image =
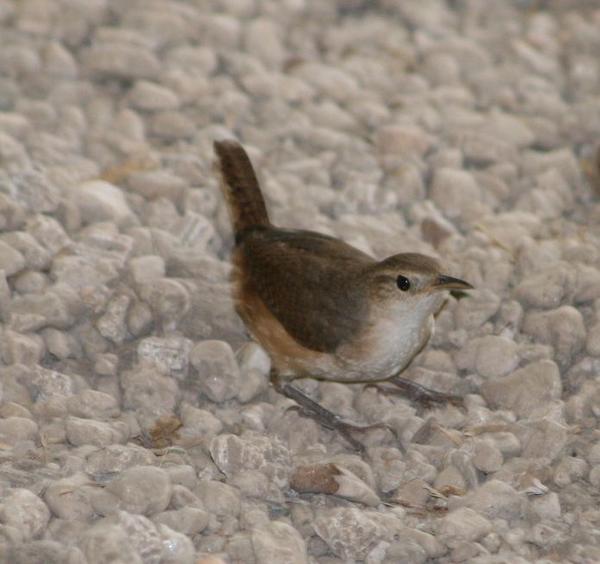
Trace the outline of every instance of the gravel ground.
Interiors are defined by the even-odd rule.
[[[600,379],[600,177],[596,153],[600,130],[600,10],[596,1],[524,2],[357,0],[3,0],[0,4],[0,518],[0,561],[14,563],[251,563],[600,562]],[[387,422],[399,436],[377,429],[363,436],[368,451],[358,455],[337,435],[302,417],[268,385],[269,358],[247,336],[232,307],[228,282],[231,230],[211,167],[213,139],[234,134],[244,143],[258,167],[275,223],[332,233],[378,257],[409,250],[441,257],[452,271],[477,286],[468,298],[450,301],[439,317],[434,338],[405,374],[426,386],[465,394],[466,406],[426,409],[372,387],[304,381],[301,387],[323,404],[353,422]]]

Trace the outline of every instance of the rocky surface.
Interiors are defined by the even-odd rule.
[[[0,562],[94,564],[322,563],[599,561],[600,413],[600,96],[600,11],[596,2],[561,0],[542,2],[299,0],[51,0],[3,0],[0,11]],[[435,255],[477,288],[466,299],[450,300],[438,318],[435,336],[405,374],[424,385],[465,395],[465,407],[425,408],[372,387],[307,381],[298,385],[324,405],[354,423],[385,422],[395,433],[376,429],[361,436],[366,452],[354,453],[343,438],[304,418],[268,385],[269,358],[248,339],[232,307],[229,283],[230,226],[211,166],[214,138],[238,137],[256,162],[274,222],[332,233],[378,257],[409,250]]]

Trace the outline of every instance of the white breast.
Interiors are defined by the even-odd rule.
[[[339,353],[340,369],[336,379],[345,380],[381,380],[391,377],[405,368],[426,343],[433,331],[434,320],[433,315],[440,307],[443,297],[441,293],[432,295],[420,300],[417,304],[411,303],[407,304],[399,303],[393,307],[374,312],[369,330],[363,335],[362,346],[355,343],[353,347],[344,347]]]

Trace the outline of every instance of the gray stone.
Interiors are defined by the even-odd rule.
[[[13,446],[22,441],[27,441],[36,440],[38,436],[38,426],[35,421],[28,418],[16,416],[10,416],[0,420],[0,441],[7,445]]]
[[[211,480],[201,480],[195,489],[195,493],[199,496],[205,508],[209,513],[218,517],[223,517],[227,516],[238,517],[241,507],[241,502],[240,495],[238,490],[224,483]]]
[[[183,507],[179,509],[165,511],[155,514],[152,518],[153,522],[157,524],[163,524],[176,531],[189,536],[193,536],[203,531],[207,526],[209,522],[209,515],[205,510],[193,507]]]
[[[121,294],[114,297],[108,304],[105,312],[96,322],[96,326],[101,335],[116,344],[121,344],[127,339],[128,335],[126,324],[126,320],[129,306],[131,302],[131,298],[125,294]]]
[[[72,396],[67,399],[67,407],[70,414],[76,417],[100,420],[112,418],[118,416],[120,412],[117,400],[111,395],[91,389],[86,389]]]
[[[164,277],[166,272],[164,259],[162,257],[155,255],[145,255],[132,258],[128,264],[133,281],[137,284],[141,284],[152,279],[159,279]]]
[[[89,564],[106,564],[113,562],[135,564],[145,564],[141,557],[137,552],[130,541],[129,533],[119,524],[114,524],[101,520],[84,532],[80,540],[80,545],[86,557]]]
[[[492,531],[492,523],[487,519],[468,507],[462,507],[452,511],[443,519],[439,529],[439,533],[449,539],[458,540],[477,541],[487,534]]]
[[[210,453],[215,463],[226,476],[232,477],[253,471],[257,471],[265,476],[269,484],[273,489],[274,496],[282,489],[287,488],[291,465],[289,450],[276,438],[268,438],[257,433],[247,432],[241,438],[234,435],[218,435],[210,443]]]
[[[542,360],[528,365],[503,378],[485,381],[481,387],[481,393],[488,403],[502,408],[511,410],[521,417],[526,417],[537,407],[561,397],[562,387],[559,370],[554,361]]]
[[[180,200],[186,188],[186,182],[181,178],[168,171],[160,170],[154,170],[150,171],[143,171],[132,174],[128,179],[128,184],[132,190],[148,199],[162,198],[163,197],[173,201],[180,201]]]
[[[6,232],[1,236],[1,240],[8,245],[22,254],[25,260],[25,267],[32,270],[41,270],[47,268],[50,261],[50,254],[47,249],[41,246],[32,235],[23,231]]]
[[[162,415],[172,413],[175,407],[178,392],[177,383],[171,378],[164,375],[152,365],[141,364],[128,371],[124,371],[121,375],[121,384],[123,391],[123,407],[140,411],[147,416],[151,416],[155,419]]]
[[[99,77],[111,77],[129,79],[152,79],[157,75],[160,69],[160,63],[154,54],[148,49],[142,46],[120,43],[98,43],[85,51],[82,55],[82,62],[91,73]]]
[[[67,440],[74,446],[92,445],[102,447],[122,442],[128,438],[122,431],[118,430],[112,425],[105,422],[75,417],[69,417],[66,422],[66,432]]]
[[[503,463],[503,455],[499,448],[495,445],[493,441],[483,439],[485,440],[476,440],[474,446],[473,465],[479,470],[485,473],[493,473],[500,469]]]
[[[43,498],[54,515],[60,518],[70,520],[76,520],[86,522],[90,520],[94,513],[90,501],[90,495],[96,486],[90,478],[83,473],[79,472],[68,477],[58,480],[50,484],[46,489]]]
[[[128,468],[136,466],[145,466],[152,465],[156,459],[150,450],[132,444],[124,445],[115,444],[95,450],[87,456],[85,469],[89,474],[101,476],[102,475],[117,474]]]
[[[138,359],[143,362],[152,362],[164,372],[169,374],[180,380],[186,379],[188,373],[189,357],[192,346],[192,342],[188,339],[177,337],[170,337],[166,338],[156,337],[149,337],[140,341],[137,349]]]
[[[531,311],[526,314],[523,323],[522,331],[526,334],[534,337],[540,342],[553,346],[557,362],[564,367],[569,364],[575,354],[582,350],[585,344],[586,332],[583,317],[578,310],[570,306],[563,306],[559,308],[545,312]]]
[[[499,336],[488,335],[470,340],[455,356],[456,365],[459,369],[464,370],[475,371],[484,378],[489,379],[501,377],[508,374],[516,368],[519,362],[518,347],[515,342],[507,338]]]
[[[120,188],[108,182],[101,180],[93,180],[85,182],[72,191],[72,195],[79,206],[83,221],[87,223],[93,223],[105,221],[113,221],[120,225],[124,225],[131,221],[132,217],[132,212]]]
[[[240,372],[232,350],[229,344],[223,341],[210,340],[196,344],[192,349],[190,355],[190,361],[197,373],[199,389],[212,401],[218,403],[234,398],[238,393],[240,382]]]
[[[260,525],[252,530],[251,538],[255,556],[258,562],[271,562],[275,564],[308,564],[307,548],[304,540],[296,529],[287,523],[280,521],[273,521],[267,524]]]
[[[33,539],[42,535],[46,528],[50,519],[50,511],[43,501],[36,495],[28,490],[16,488],[11,490],[4,496],[0,506],[0,522],[7,526],[14,527],[20,531],[24,541],[28,541]]]
[[[497,518],[509,520],[517,518],[522,515],[526,501],[524,496],[516,491],[513,487],[506,483],[498,480],[490,480],[474,491],[461,498],[457,497],[453,497],[449,498],[449,508],[451,511],[460,507],[465,507],[469,508],[491,520]]]
[[[179,107],[179,100],[177,96],[173,91],[166,87],[146,80],[141,80],[136,83],[128,96],[130,105],[137,109],[147,111],[152,111],[171,110]]]
[[[126,469],[107,485],[106,490],[118,498],[120,508],[131,513],[146,515],[152,515],[163,511],[168,507],[172,492],[172,488],[168,473],[163,469],[152,466],[137,466]]]
[[[7,243],[0,239],[0,268],[5,271],[7,276],[11,276],[24,269],[26,265],[26,260],[22,253],[17,250]]]

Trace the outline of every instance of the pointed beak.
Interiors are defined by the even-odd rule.
[[[466,290],[473,289],[473,286],[467,282],[460,279],[449,276],[443,275],[439,275],[432,285],[432,289],[437,290]]]

